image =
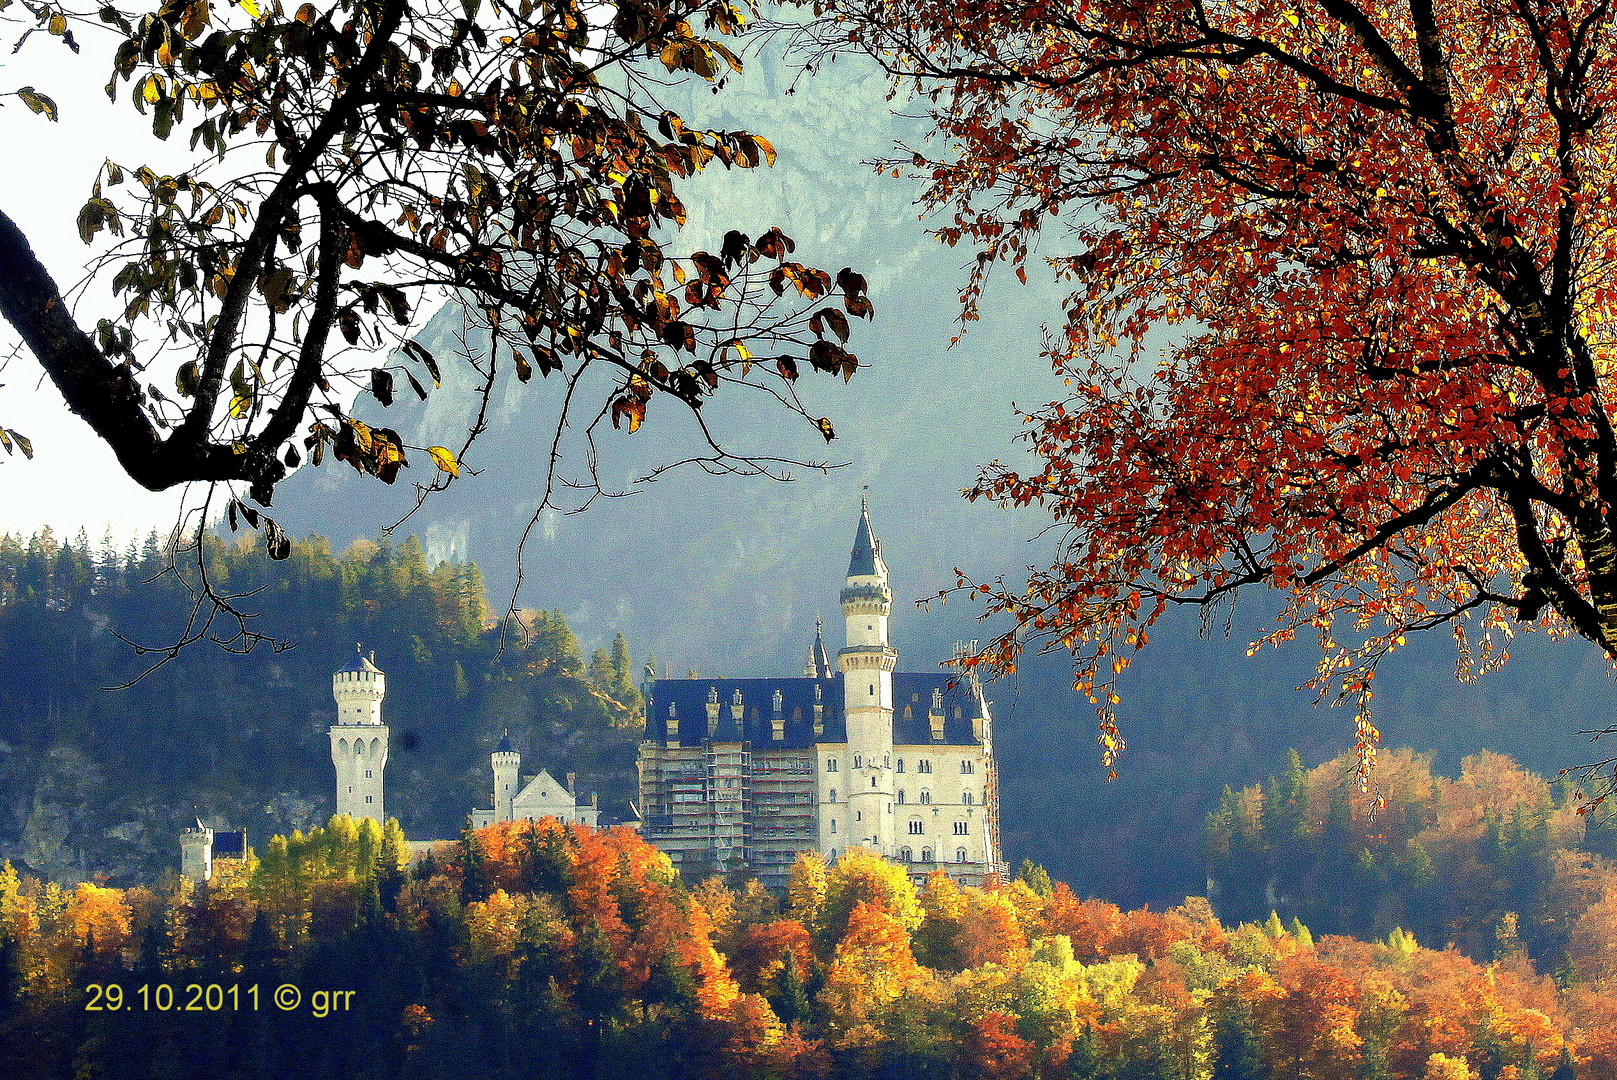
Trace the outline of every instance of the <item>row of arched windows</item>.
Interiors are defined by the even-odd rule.
[[[901,847],[899,851],[899,860],[905,863],[910,863],[915,861],[912,849],[908,847]],[[932,847],[922,847],[919,860],[923,863],[929,863],[934,861]],[[960,846],[955,853],[955,862],[960,863],[965,863],[969,861],[969,855],[966,848]]]

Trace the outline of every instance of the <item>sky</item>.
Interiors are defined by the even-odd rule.
[[[11,159],[0,171],[0,205],[24,230],[39,257],[64,286],[79,280],[88,250],[78,238],[74,222],[104,160],[111,158],[123,164],[149,162],[156,168],[185,148],[158,143],[125,98],[114,106],[103,91],[110,65],[107,52],[92,35],[81,35],[82,52],[76,56],[55,40],[35,33],[17,54],[11,54],[12,24],[0,23],[7,39],[0,43],[0,94],[28,85],[57,102],[62,120],[54,124],[28,110],[14,97],[0,98],[0,141]],[[97,541],[109,526],[119,538],[156,528],[166,532],[174,524],[186,494],[181,491],[150,493],[126,477],[108,448],[63,403],[9,326],[0,320],[0,425],[20,432],[32,441],[35,459],[0,455],[0,531],[27,535],[48,523],[59,537],[70,537],[83,526]]]

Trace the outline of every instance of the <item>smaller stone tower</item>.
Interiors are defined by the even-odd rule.
[[[493,799],[493,819],[500,822],[513,820],[513,799],[518,793],[518,775],[520,767],[520,754],[513,749],[507,733],[503,734],[495,752],[491,755],[494,780]]]
[[[195,827],[183,830],[180,835],[181,857],[181,874],[197,884],[211,880],[213,832],[198,820]]]
[[[374,652],[369,656],[360,653],[356,645],[356,654],[347,665],[333,675],[333,693],[337,708],[337,721],[329,730],[331,752],[336,774],[336,813],[357,818],[370,817],[380,822],[384,820],[383,775],[387,757],[388,729],[382,721],[381,705],[385,692],[385,675],[374,665]]]

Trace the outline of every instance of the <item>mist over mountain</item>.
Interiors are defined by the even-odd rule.
[[[851,383],[810,372],[798,384],[813,414],[830,416],[840,437],[829,445],[801,419],[730,390],[705,405],[704,417],[729,448],[762,455],[847,464],[827,471],[794,468],[789,485],[758,477],[710,476],[689,465],[636,489],[635,478],[702,449],[693,426],[671,400],[655,400],[645,425],[633,436],[604,425],[597,441],[602,486],[635,494],[596,502],[581,516],[546,511],[523,550],[521,605],[560,609],[585,642],[631,628],[636,647],[678,667],[763,675],[801,661],[818,615],[832,620],[864,485],[887,550],[901,604],[953,584],[956,565],[977,574],[1013,570],[1043,553],[1017,547],[1041,525],[1036,514],[1017,515],[960,498],[981,463],[1015,454],[1013,400],[1027,406],[1059,396],[1061,387],[1040,355],[1040,326],[1059,310],[1055,285],[1022,287],[1007,276],[959,345],[953,348],[964,253],[938,245],[918,219],[913,183],[875,176],[864,162],[921,133],[918,121],[892,113],[883,77],[869,65],[830,64],[786,94],[794,69],[778,55],[764,54],[717,96],[700,87],[673,87],[666,103],[695,124],[754,130],[773,140],[780,154],[775,168],[727,172],[715,165],[684,190],[690,221],[670,249],[717,249],[723,229],[739,227],[754,236],[777,224],[799,242],[794,258],[832,270],[848,264],[866,274],[877,310],[873,324],[856,323],[850,346],[862,363]],[[486,571],[496,607],[510,594],[517,543],[539,500],[560,389],[554,378],[498,387],[489,429],[466,458],[477,472],[430,499],[407,523],[433,556],[476,560]],[[303,472],[283,488],[277,510],[292,533],[318,532],[339,542],[370,535],[413,505],[412,491],[389,491],[335,463]],[[470,419],[476,396],[466,373],[446,366],[446,385],[426,402],[369,411],[414,442],[451,442]],[[941,660],[955,636],[976,636],[970,618],[912,615],[902,609],[894,629],[908,665]],[[452,349],[460,317],[448,309],[425,332],[429,348]],[[576,453],[559,465],[563,476],[580,477],[587,468]]]

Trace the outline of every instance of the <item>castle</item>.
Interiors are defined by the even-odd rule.
[[[386,690],[385,674],[375,665],[374,653],[366,655],[356,648],[356,655],[332,676],[337,718],[327,731],[335,774],[336,814],[385,821],[384,774],[388,753],[389,730],[381,717]],[[470,811],[474,828],[513,819],[552,817],[564,822],[596,826],[599,812],[593,804],[579,807],[572,792],[573,776],[564,787],[543,770],[519,788],[520,755],[513,750],[508,738],[503,738],[491,757],[494,780],[494,808]],[[199,820],[195,828],[185,829],[181,835],[181,874],[198,882],[212,879],[215,859],[223,857],[246,858],[246,833],[213,831]],[[413,858],[450,842],[429,840],[409,842]]]
[[[999,846],[996,771],[988,706],[975,679],[938,672],[895,674],[897,654],[889,643],[888,624],[892,601],[887,569],[865,505],[861,513],[841,600],[846,637],[833,671],[818,627],[802,678],[653,680],[647,694],[647,722],[638,760],[641,832],[689,875],[746,868],[770,888],[784,888],[797,853],[812,849],[831,859],[857,846],[912,867],[918,879],[936,868],[969,885],[1004,870]]]

